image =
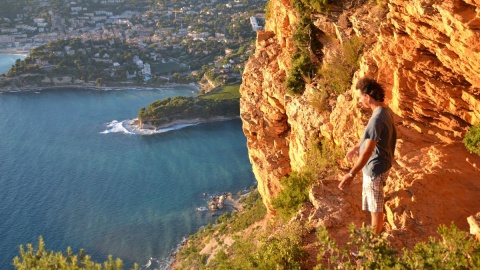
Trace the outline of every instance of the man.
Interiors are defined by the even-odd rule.
[[[360,92],[359,102],[364,106],[371,109],[373,112],[366,127],[362,140],[349,150],[346,155],[347,160],[352,160],[357,154],[358,157],[354,165],[347,174],[343,175],[340,179],[339,189],[343,190],[349,186],[358,172],[363,171],[362,206],[362,210],[371,212],[371,225],[376,235],[382,231],[384,214],[383,215],[384,199],[383,188],[386,182],[393,160],[397,136],[396,129],[394,125],[393,113],[389,107],[384,103],[385,92],[381,85],[373,79],[363,78],[358,81],[356,87]]]

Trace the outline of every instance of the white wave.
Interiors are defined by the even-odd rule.
[[[138,119],[133,119],[131,120],[126,120],[120,121],[114,120],[110,122],[105,124],[107,129],[99,133],[102,134],[119,133],[129,134],[144,135],[148,135],[159,134],[167,132],[184,128],[190,126],[200,124],[198,123],[191,123],[179,124],[171,126],[166,128],[154,129],[143,129],[139,127],[136,123],[138,123]]]
[[[159,268],[155,268],[160,265],[160,260],[159,260],[155,258],[151,257],[147,260],[149,261],[144,265],[145,268],[150,269],[150,267],[154,267],[152,268],[157,269]]]
[[[116,120],[114,120],[111,122],[106,124],[107,129],[99,133],[103,134],[116,133],[135,134],[126,128],[124,126],[124,122],[126,121],[122,121],[120,122]]]

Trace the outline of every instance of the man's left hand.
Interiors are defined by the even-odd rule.
[[[352,177],[347,173],[348,174],[344,174],[342,178],[339,179],[340,183],[338,186],[338,188],[341,190],[345,190],[343,189],[348,188],[354,179],[354,177]]]

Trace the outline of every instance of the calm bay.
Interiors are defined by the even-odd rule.
[[[134,119],[139,109],[158,99],[180,95],[193,97],[196,93],[191,87],[180,87],[152,89],[96,90],[64,89],[9,93],[0,93],[0,269],[13,269],[12,259],[19,254],[18,245],[29,243],[37,243],[38,237],[42,235],[48,248],[57,251],[64,251],[70,245],[75,253],[82,248],[97,261],[104,261],[109,254],[123,259],[128,268],[134,262],[144,265],[152,257],[163,261],[184,237],[195,232],[202,226],[215,220],[209,211],[197,211],[198,207],[206,206],[209,199],[205,194],[236,193],[256,184],[248,158],[245,138],[242,132],[240,120],[206,123],[163,130],[151,135],[144,135],[133,132],[126,127],[129,120]],[[153,264],[148,269],[159,266]]]

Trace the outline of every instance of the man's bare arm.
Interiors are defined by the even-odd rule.
[[[369,139],[365,139],[365,147],[363,151],[359,154],[359,156],[354,165],[347,174],[343,175],[343,176],[340,180],[340,184],[338,185],[339,189],[343,190],[345,188],[349,187],[354,178],[350,175],[354,175],[361,171],[373,153],[374,150],[377,143],[377,141]],[[347,157],[348,159],[348,155],[347,153]]]

